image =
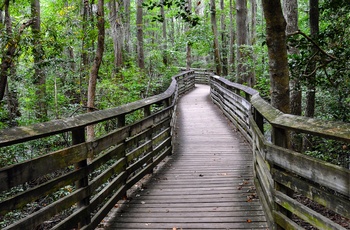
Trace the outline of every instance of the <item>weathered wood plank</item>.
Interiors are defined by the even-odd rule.
[[[297,174],[309,180],[329,188],[342,194],[350,198],[350,170],[307,156],[296,152],[278,147],[273,145],[267,144],[267,151],[266,158],[271,162],[289,171]]]
[[[339,230],[347,230],[341,226],[340,225],[333,222],[329,219],[316,212],[284,194],[276,190],[275,195],[275,201],[280,205],[291,212],[319,229],[330,230],[338,229]]]

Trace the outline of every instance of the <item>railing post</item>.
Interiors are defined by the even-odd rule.
[[[289,133],[287,130],[275,127],[273,127],[272,130],[272,143],[276,145],[284,148],[288,148],[289,144]],[[288,196],[291,197],[293,196],[294,192],[293,190],[275,181],[274,184],[276,192],[277,191],[279,191]],[[292,218],[292,213],[286,209],[282,207],[277,204],[275,204],[275,208],[289,218]],[[285,229],[278,225],[277,224],[277,229]],[[271,167],[275,167],[273,164]]]
[[[144,108],[144,117],[147,117],[151,115],[151,112],[150,105],[146,105]]]
[[[74,145],[82,143],[86,142],[85,141],[85,127],[73,130],[72,131],[72,144]],[[86,176],[75,182],[76,191],[77,190],[88,186],[88,175],[84,175]],[[77,205],[78,209],[89,205],[90,201],[90,197],[86,197],[78,202]],[[90,214],[87,215],[89,216],[84,217],[78,224],[78,229],[90,223],[91,221]],[[87,159],[84,159],[74,165],[75,170],[76,170],[87,167]]]
[[[126,123],[125,118],[125,114],[123,114],[117,117],[117,128],[121,128],[121,127],[125,126]]]

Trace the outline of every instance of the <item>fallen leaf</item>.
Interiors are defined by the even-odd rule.
[[[251,223],[252,221],[253,220],[247,219],[247,223]]]

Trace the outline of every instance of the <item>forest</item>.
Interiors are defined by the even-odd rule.
[[[263,97],[284,112],[328,120],[350,122],[350,86],[349,63],[350,51],[349,40],[350,6],[346,0],[286,0],[279,6],[283,11],[282,24],[285,40],[282,46],[287,48],[288,64],[284,70],[289,88],[280,94],[285,97],[279,101],[274,98],[274,88],[278,82],[269,71],[269,58],[268,45],[272,38],[266,39],[270,30],[266,26],[269,14],[275,10],[272,3],[277,1],[251,0],[139,0],[132,1],[112,0],[30,0],[2,0],[0,6],[0,44],[2,48],[0,80],[0,129],[4,129],[73,116],[79,114],[114,107],[159,93],[166,89],[172,76],[178,72],[180,67],[208,69],[228,79],[257,89]],[[315,140],[295,134],[292,141],[292,148],[338,164],[338,159],[334,159],[332,153],[348,153],[348,146],[330,141]],[[45,143],[36,143],[31,146],[18,146],[16,153],[8,149],[1,149],[0,165],[4,166],[37,156],[42,148],[66,144],[61,140],[49,140]],[[90,139],[100,135],[106,127],[98,127],[87,132]],[[276,60],[283,60],[276,51]],[[330,150],[327,155],[321,152],[326,149]],[[277,104],[289,105],[284,109]]]

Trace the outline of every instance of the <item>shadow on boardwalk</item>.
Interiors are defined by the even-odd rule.
[[[264,213],[255,192],[252,167],[252,152],[241,136],[227,120],[211,101],[209,95],[209,86],[197,85],[195,89],[180,99],[178,109],[177,134],[173,157],[171,155],[166,163],[159,168],[148,181],[136,190],[132,199],[124,202],[114,213],[114,217],[110,218],[108,222],[108,229],[168,229],[172,230],[207,229],[268,229]]]

